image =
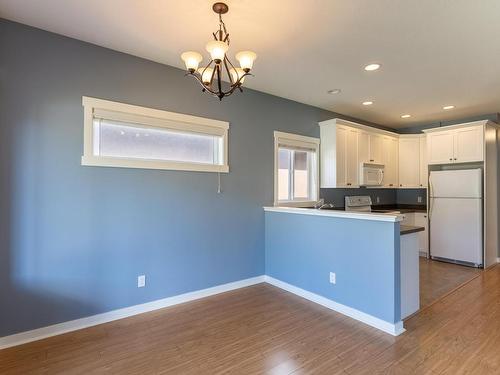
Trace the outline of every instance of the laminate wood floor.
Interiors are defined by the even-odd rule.
[[[421,308],[428,306],[448,293],[463,284],[478,276],[483,270],[475,268],[460,265],[431,260],[421,257],[419,257],[420,275],[420,304]]]
[[[269,285],[261,284],[173,307],[160,310],[0,351],[0,374],[254,374],[370,374],[500,374],[500,265],[482,273],[476,278],[404,322],[407,332],[398,337],[394,337]]]

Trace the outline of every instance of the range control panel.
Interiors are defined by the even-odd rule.
[[[371,208],[372,201],[370,196],[346,196],[345,199],[345,210],[367,210]]]

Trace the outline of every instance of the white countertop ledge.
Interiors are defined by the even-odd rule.
[[[269,212],[275,212],[295,214],[341,218],[363,220],[375,221],[394,222],[399,222],[404,218],[400,215],[394,214],[370,213],[365,213],[351,212],[331,210],[322,210],[310,208],[282,207],[264,207],[264,211]]]

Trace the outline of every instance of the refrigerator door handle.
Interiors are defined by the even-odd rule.
[[[432,173],[429,177],[429,193],[430,197],[433,197],[433,190],[432,177]]]
[[[432,214],[433,202],[434,198],[430,197],[429,200],[430,205],[429,206],[429,212],[428,219],[430,223],[432,216]]]

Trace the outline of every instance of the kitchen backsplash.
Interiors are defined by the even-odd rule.
[[[374,205],[381,204],[379,205],[398,204],[417,204],[426,205],[426,189],[379,189],[359,188],[355,189],[329,188],[329,189],[320,189],[320,197],[324,199],[326,203],[332,203],[337,207],[344,207],[344,197],[350,195],[367,195],[371,196]],[[421,202],[419,202],[419,197],[421,197]]]
[[[396,200],[398,204],[411,204],[426,205],[426,189],[396,189]]]

